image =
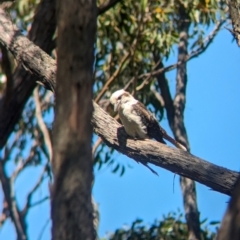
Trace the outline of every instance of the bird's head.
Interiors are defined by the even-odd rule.
[[[110,98],[110,102],[114,107],[114,108],[115,113],[118,109],[121,103],[126,103],[126,102],[131,100],[135,100],[131,94],[122,89],[120,90],[118,90],[113,93]]]

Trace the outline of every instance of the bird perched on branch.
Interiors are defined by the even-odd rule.
[[[110,98],[110,102],[114,107],[114,112],[118,111],[121,121],[127,134],[135,139],[146,139],[153,138],[162,143],[166,144],[163,139],[166,139],[178,148],[186,151],[186,148],[181,144],[167,134],[165,130],[161,127],[156,119],[152,113],[148,110],[146,108],[143,104],[134,98],[130,93],[122,89],[113,93]]]

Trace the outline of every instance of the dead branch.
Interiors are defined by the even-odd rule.
[[[14,172],[13,173],[11,177],[11,181],[13,181],[14,182],[17,177],[20,173],[21,172],[25,169],[28,164],[30,164],[30,163],[34,157],[36,150],[38,146],[36,141],[35,141],[31,149],[28,157],[27,158],[27,159],[21,161]]]
[[[144,88],[144,86],[148,85],[152,80],[151,78],[156,76],[162,73],[170,71],[176,68],[190,60],[197,57],[207,49],[213,41],[214,38],[221,28],[222,26],[225,22],[225,20],[220,20],[222,21],[217,22],[215,27],[213,31],[205,38],[201,46],[196,49],[189,54],[182,60],[177,62],[177,63],[169,65],[169,66],[157,69],[158,70],[155,70],[158,65],[157,63],[154,68],[151,72],[142,74],[138,76],[138,80],[139,79],[147,78],[135,89],[138,91],[139,91]]]
[[[42,133],[44,140],[44,142],[46,145],[48,153],[47,153],[48,155],[47,156],[50,162],[52,159],[52,145],[50,135],[45,123],[44,122],[42,115],[41,105],[39,97],[39,92],[38,94],[39,88],[35,88],[34,93],[34,98],[36,107],[35,112],[36,117],[38,125],[39,125],[40,130]]]
[[[26,225],[22,217],[16,202],[15,192],[13,188],[13,181],[7,176],[4,162],[0,161],[0,180],[5,198],[8,206],[7,206],[9,213],[10,216],[13,222],[16,229],[18,239],[21,240],[25,240],[26,238],[26,234],[27,228],[26,230]]]
[[[28,211],[32,206],[36,205],[36,203],[32,204],[31,203],[34,193],[38,190],[42,182],[43,182],[47,167],[46,165],[43,169],[41,174],[38,180],[32,189],[28,194],[26,200],[27,198],[26,203],[22,211],[21,212],[22,216],[24,217],[26,216]],[[41,200],[40,200],[41,202],[43,201]],[[38,202],[37,204],[39,204]]]
[[[96,104],[93,101],[94,109],[92,121],[95,133],[99,135],[107,145],[113,148],[138,162],[146,163],[150,163],[180,175],[190,178],[203,184],[214,190],[228,195],[232,194],[234,184],[238,176],[238,172],[229,170],[225,168],[218,166],[178,149],[174,149],[151,140],[139,141],[128,139],[124,130],[118,122],[116,121]],[[11,21],[1,8],[0,10],[0,41],[12,52],[17,51],[19,52],[14,54],[19,56],[17,60],[22,59],[23,62],[26,69],[30,69],[35,66],[41,65],[41,69],[45,71],[34,70],[33,73],[37,75],[42,81],[43,85],[46,80],[48,82],[47,86],[55,86],[55,61],[49,57],[41,59],[34,57],[44,53],[40,48],[34,48],[34,52],[28,52],[28,48],[23,49],[23,46],[18,46],[18,48],[14,49],[12,44],[9,43],[15,43],[15,37],[12,32],[17,30],[12,28],[13,23],[2,26],[2,22],[9,23]],[[21,35],[21,40],[25,42],[24,46],[31,45],[33,44],[25,37]],[[3,37],[4,31],[11,32],[7,35],[14,38],[10,40]],[[31,59],[29,63],[26,58],[25,58],[20,55],[27,53]],[[47,62],[46,62],[42,59],[47,59]]]
[[[119,66],[113,74],[107,81],[96,98],[95,101],[98,103],[101,98],[107,90],[109,86],[117,77],[121,71],[121,70],[123,66],[126,62],[128,59],[130,55],[130,51],[128,51],[123,57],[120,62],[119,65]]]

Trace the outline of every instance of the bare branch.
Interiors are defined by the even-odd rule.
[[[45,202],[45,201],[50,199],[50,196],[47,196],[31,204],[29,207],[30,208],[34,207],[44,202]]]
[[[36,148],[38,147],[37,142],[35,142],[30,151],[29,156],[25,160],[20,162],[20,163],[17,167],[15,171],[13,173],[11,177],[11,181],[14,182],[16,178],[22,170],[24,170],[27,165],[31,162],[35,154]]]
[[[213,41],[214,38],[217,34],[221,28],[221,27],[225,22],[225,20],[220,20],[222,21],[217,22],[215,27],[213,31],[207,36],[203,42],[202,46],[197,49],[193,51],[182,60],[177,62],[177,63],[169,65],[170,66],[165,67],[155,70],[158,65],[157,63],[154,68],[152,72],[142,74],[138,76],[138,79],[147,78],[135,89],[138,91],[140,91],[142,89],[152,81],[153,81],[152,77],[155,77],[160,74],[166,72],[170,71],[174,69],[192,59],[197,57],[207,49]]]
[[[10,154],[11,154],[13,149],[16,145],[20,135],[22,134],[22,130],[19,130],[15,135],[11,145],[9,144],[6,145],[4,149],[4,156],[2,160],[3,162],[7,162],[10,158]]]
[[[213,30],[204,40],[201,46],[197,49],[191,52],[188,57],[187,61],[199,56],[201,54],[206,51],[209,46],[213,41],[215,37],[220,30],[223,25],[224,23],[225,25],[226,20],[221,20],[217,22],[214,29]]]
[[[109,85],[115,80],[121,71],[121,70],[123,66],[126,62],[128,59],[130,55],[130,51],[128,51],[123,57],[119,64],[118,68],[116,70],[113,74],[107,81],[104,85],[102,89],[101,90],[101,91],[96,98],[95,101],[98,103],[101,98],[108,89]]]
[[[121,125],[108,114],[100,108],[97,104],[93,102],[94,108],[92,123],[93,124],[95,133],[99,135],[107,145],[112,147],[118,151],[124,154],[138,162],[149,163],[166,169],[182,176],[188,177],[201,183],[216,191],[229,195],[231,195],[234,184],[239,174],[237,172],[226,169],[210,163],[192,155],[190,153],[184,152],[178,149],[173,149],[154,141],[149,140],[141,141],[136,141],[127,138],[127,135]],[[45,70],[46,75],[45,79],[46,81],[55,82],[55,61],[51,58],[48,62],[40,61],[39,63]],[[36,48],[36,52],[31,57],[31,63],[36,61],[35,55],[38,55],[38,51],[42,51]],[[18,50],[19,54],[23,54],[27,50],[19,46]],[[35,74],[42,74],[40,71],[35,71]],[[43,79],[45,76],[39,75],[39,79]],[[28,66],[27,60],[23,65]],[[7,31],[11,31],[11,29],[4,29]],[[5,19],[5,21],[10,21],[9,19]],[[0,41],[3,41],[0,35]],[[48,74],[54,71],[54,74]],[[11,48],[10,44],[7,48]],[[0,17],[1,15],[1,10],[0,11]]]
[[[102,143],[102,139],[99,137],[92,148],[92,154],[94,155],[99,145]]]
[[[6,173],[5,166],[1,160],[0,163],[0,179],[6,202],[7,202],[9,213],[10,217],[13,222],[16,229],[17,235],[19,240],[25,240],[26,238],[26,225],[20,214],[16,201],[15,194],[13,187],[13,183]]]
[[[39,98],[39,87],[35,88],[34,93],[35,104],[36,106],[35,113],[39,127],[43,135],[44,142],[48,150],[48,158],[51,163],[52,157],[52,145],[50,135],[45,123],[44,123],[42,115],[40,99]]]
[[[37,191],[44,179],[44,178],[46,171],[47,166],[46,165],[43,169],[43,170],[38,180],[30,192],[28,193],[26,203],[22,211],[21,212],[22,216],[24,217],[26,216],[29,209],[29,208],[33,206],[33,204],[31,204],[32,198],[34,193]],[[35,204],[36,206],[36,203]]]
[[[50,218],[48,219],[47,220],[43,226],[41,230],[39,235],[38,240],[41,240],[44,232],[51,219]]]

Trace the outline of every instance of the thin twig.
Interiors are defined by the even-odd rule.
[[[35,112],[36,118],[40,129],[43,135],[44,142],[48,150],[48,156],[50,163],[52,159],[52,145],[50,135],[45,123],[44,123],[41,110],[41,105],[39,97],[39,89],[37,86],[34,91],[34,98],[36,107]]]
[[[152,93],[153,93],[155,97],[159,102],[162,107],[164,107],[165,103],[163,98],[159,92],[157,91],[152,87],[150,89]]]
[[[50,199],[50,196],[47,196],[31,204],[29,207],[30,208],[34,207],[44,202],[45,202],[45,201]]]
[[[152,72],[142,74],[138,76],[138,79],[147,78],[135,89],[138,91],[140,91],[142,89],[152,81],[150,77],[154,77],[164,72],[167,72],[172,70],[176,68],[182,64],[196,57],[197,57],[207,49],[212,42],[214,38],[220,29],[221,27],[225,22],[225,20],[220,20],[216,25],[216,26],[212,32],[207,36],[203,42],[202,46],[197,49],[198,50],[193,51],[188,55],[186,57],[183,61],[179,61],[176,63],[160,69],[151,71]],[[156,67],[155,65],[154,69]]]
[[[13,186],[14,184],[11,178],[8,177],[5,169],[5,165],[4,162],[0,161],[0,179],[2,187],[7,204],[10,216],[16,229],[18,239],[26,239],[26,226],[20,213],[17,205],[16,200],[14,188]]]
[[[47,226],[50,221],[50,217],[49,219],[47,219],[46,223],[44,225],[41,230],[39,235],[38,240],[41,240],[44,232]]]
[[[15,171],[13,173],[11,177],[11,181],[13,181],[14,182],[17,177],[22,170],[25,169],[25,168],[31,161],[34,157],[35,155],[36,150],[38,146],[36,141],[35,140],[34,144],[31,149],[28,157],[25,161],[21,161],[21,162],[17,167]]]
[[[47,166],[46,165],[43,169],[43,170],[38,180],[35,185],[29,193],[28,193],[26,202],[25,206],[22,211],[21,213],[23,216],[27,216],[26,215],[30,207],[32,207],[31,202],[33,195],[37,190],[41,184],[43,182]]]
[[[102,140],[99,136],[93,147],[92,148],[92,154],[94,155],[97,149],[102,142]]]
[[[124,56],[119,64],[119,65],[115,72],[114,73],[108,80],[103,87],[101,91],[96,98],[95,101],[98,103],[101,98],[107,90],[109,86],[117,77],[121,71],[122,68],[125,63],[130,55],[131,52],[129,50]]]
[[[4,148],[4,156],[2,160],[0,161],[7,162],[10,158],[10,154],[11,154],[13,149],[16,145],[19,138],[22,134],[22,130],[20,130],[14,135],[14,139],[11,145],[9,144],[7,144]]]

